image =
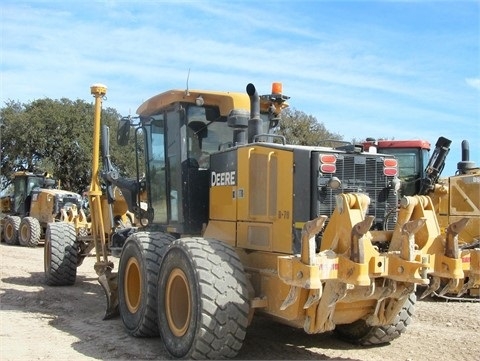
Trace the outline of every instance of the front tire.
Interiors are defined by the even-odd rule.
[[[44,253],[44,263],[45,281],[47,285],[54,286],[66,286],[73,285],[76,279],[77,269],[78,248],[76,242],[76,232],[73,224],[62,222],[48,223],[45,236]]]
[[[4,224],[3,237],[6,243],[10,245],[18,245],[19,243],[18,237],[19,229],[21,221],[21,218],[17,216],[7,216],[6,218],[5,216]]]
[[[32,217],[26,217],[22,219],[19,228],[19,241],[20,245],[30,247],[37,247],[39,243],[41,236],[41,227],[39,222],[36,218]]]
[[[139,232],[130,236],[127,240],[122,250],[119,263],[119,279],[118,283],[119,309],[122,321],[129,334],[139,337],[149,337],[158,336],[157,315],[156,307],[157,287],[156,281],[162,258],[169,244],[171,244],[175,238],[167,234],[158,232],[153,233]]]
[[[160,333],[167,350],[173,357],[189,359],[221,359],[235,357],[242,346],[248,324],[249,305],[248,300],[247,282],[242,264],[233,248],[226,244],[216,240],[200,238],[184,238],[175,241],[169,248],[163,259],[158,278],[158,321]]]
[[[381,326],[370,326],[366,324],[365,320],[359,320],[351,324],[343,325],[339,325],[335,328],[335,332],[343,339],[349,342],[365,346],[379,345],[387,343],[397,338],[406,331],[407,326],[412,322],[416,300],[416,293],[411,293],[405,302],[404,306],[394,320],[392,324]]]

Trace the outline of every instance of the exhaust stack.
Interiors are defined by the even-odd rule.
[[[250,98],[250,118],[248,122],[248,143],[253,143],[255,136],[262,133],[262,121],[260,117],[260,98],[257,91],[255,87],[252,83],[249,83],[246,88],[247,93]]]
[[[476,166],[475,162],[469,160],[470,153],[469,148],[469,143],[467,140],[463,140],[461,144],[462,150],[462,159],[461,161],[457,163],[457,173],[460,174],[467,174],[471,171],[476,168]]]

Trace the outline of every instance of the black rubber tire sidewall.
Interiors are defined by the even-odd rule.
[[[17,216],[7,216],[4,221],[4,225],[3,236],[5,243],[9,244],[10,245],[17,245],[19,244],[18,237],[18,232],[21,220],[21,218]],[[6,230],[9,226],[11,228],[12,232],[6,232]],[[7,237],[7,233],[11,233],[11,237]]]
[[[161,289],[158,289],[158,320],[161,337],[167,349],[173,357],[181,358],[185,357],[190,358],[190,352],[196,334],[199,317],[201,310],[198,287],[199,283],[194,270],[194,265],[191,264],[190,259],[183,249],[176,247],[166,254],[163,260],[158,281],[158,285],[166,285],[167,279],[174,268],[179,268],[183,271],[189,282],[189,286],[191,298],[191,304],[196,306],[191,309],[192,314],[190,319],[189,328],[185,336],[179,338],[173,334],[168,326],[167,315],[162,311],[166,308],[164,293]]]
[[[44,255],[44,265],[45,281],[47,285],[54,286],[67,286],[72,285],[76,282],[77,269],[78,247],[76,243],[76,232],[73,224],[62,222],[48,223],[45,236]]]
[[[32,217],[24,217],[20,223],[18,237],[20,245],[33,248],[38,246],[41,236],[41,227],[39,222],[36,218]],[[27,238],[23,239],[24,227],[27,227]]]
[[[249,304],[247,280],[243,266],[235,250],[230,246],[218,240],[199,237],[178,239],[171,245],[164,256],[158,278],[157,296],[158,304],[158,324],[161,337],[168,352],[176,358],[195,359],[222,359],[235,357],[242,346],[248,324]],[[165,298],[168,293],[166,289],[170,273],[176,268],[182,271],[190,293],[190,318],[184,334],[177,337],[169,328]],[[177,330],[183,330],[182,324]]]
[[[158,272],[162,258],[168,246],[175,239],[167,234],[159,232],[138,232],[130,236],[123,247],[119,263],[118,295],[119,299],[119,310],[122,321],[128,333],[137,337],[153,337],[158,336],[157,315],[156,309],[157,283],[156,283]],[[140,304],[138,310],[132,313],[127,306],[127,302],[125,299],[125,271],[128,262],[131,257],[135,257],[139,265],[142,281],[142,286]]]
[[[397,338],[406,331],[407,326],[411,323],[414,312],[416,300],[416,295],[413,291],[407,298],[404,305],[399,313],[390,325],[378,326],[370,326],[366,324],[365,320],[359,320],[351,324],[345,325],[338,325],[335,329],[335,333],[342,339],[348,342],[364,346],[369,346],[385,344],[390,342]]]

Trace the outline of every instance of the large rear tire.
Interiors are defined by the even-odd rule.
[[[175,238],[167,234],[158,232],[153,233],[145,232],[138,232],[130,236],[123,247],[119,263],[119,276],[118,285],[119,309],[122,321],[129,334],[139,337],[149,337],[158,336],[157,315],[156,306],[157,308],[157,280],[158,272],[162,258],[168,246],[173,242]]]
[[[36,218],[32,217],[24,217],[21,221],[19,228],[19,244],[23,246],[32,247],[37,247],[39,243],[41,236],[41,227],[39,222]]]
[[[47,285],[54,286],[69,286],[75,283],[77,271],[77,267],[78,247],[76,243],[76,232],[73,224],[62,222],[48,223],[45,236],[44,253],[44,263],[45,281]]]
[[[6,218],[5,216],[4,224],[3,237],[6,243],[10,245],[18,245],[19,243],[18,237],[19,229],[21,221],[21,218],[17,216],[7,216]]]
[[[339,337],[349,342],[365,346],[378,345],[387,343],[397,338],[406,331],[407,326],[411,323],[414,312],[416,300],[416,293],[411,293],[405,302],[404,306],[394,320],[392,324],[383,326],[370,326],[366,324],[365,320],[359,320],[351,324],[343,325],[338,325],[335,330]]]
[[[221,359],[235,357],[242,346],[246,333],[249,309],[247,282],[242,264],[233,248],[221,241],[201,238],[183,238],[172,243],[164,257],[159,273],[158,284],[158,322],[161,337],[168,352],[174,357],[188,359]]]

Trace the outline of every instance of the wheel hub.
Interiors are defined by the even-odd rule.
[[[184,272],[180,269],[176,268],[170,274],[167,281],[165,299],[166,310],[165,311],[169,327],[172,333],[177,337],[181,337],[187,332],[191,316],[191,306],[192,308],[190,290],[188,280]]]
[[[138,260],[132,257],[128,260],[125,273],[124,290],[125,288],[125,300],[128,310],[132,313],[136,313],[140,307],[141,301],[142,279],[139,265]]]

